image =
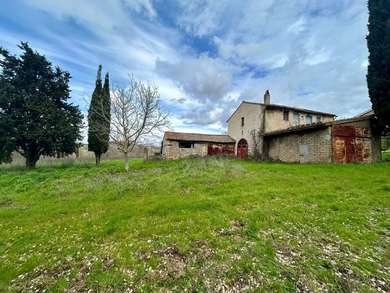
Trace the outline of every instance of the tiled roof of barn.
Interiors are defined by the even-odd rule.
[[[205,134],[193,133],[171,132],[165,132],[164,137],[164,138],[168,140],[181,141],[205,142],[224,143],[235,143],[234,139],[227,135],[221,135]]]

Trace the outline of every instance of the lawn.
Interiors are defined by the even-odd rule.
[[[284,292],[330,291],[335,292],[389,292],[390,285],[390,163],[367,165],[301,165],[261,163],[221,159],[190,159],[178,161],[152,161],[132,160],[130,173],[123,172],[122,162],[105,160],[99,168],[89,164],[43,167],[28,172],[19,168],[0,168],[0,291],[64,291],[114,291],[121,292],[169,290],[239,292],[243,291]]]

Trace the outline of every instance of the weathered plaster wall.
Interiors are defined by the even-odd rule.
[[[253,154],[254,146],[253,137],[252,139],[251,131],[255,129],[257,130],[260,128],[262,121],[263,106],[259,104],[246,103],[242,103],[236,111],[232,116],[228,122],[228,135],[235,139],[236,143],[235,149],[237,148],[237,144],[241,139],[245,139],[248,143],[248,150],[250,155]],[[244,126],[241,126],[241,118],[244,117],[245,121]]]
[[[266,119],[265,132],[269,132],[278,130],[282,129],[286,129],[294,126],[294,112],[299,113],[299,125],[305,125],[306,123],[305,119],[308,114],[289,110],[289,120],[287,121],[283,119],[283,115],[284,109],[266,109]],[[321,122],[328,122],[334,120],[332,116],[321,115]],[[313,123],[317,122],[317,114],[311,114]]]

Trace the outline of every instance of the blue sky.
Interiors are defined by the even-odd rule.
[[[138,79],[151,81],[159,86],[163,108],[171,114],[171,129],[178,131],[221,133],[226,130],[225,120],[242,100],[261,101],[265,90],[270,89],[273,103],[310,108],[334,113],[341,117],[347,117],[364,111],[370,107],[365,79],[368,53],[366,43],[368,13],[365,0],[254,0],[242,1],[136,0],[58,0],[2,0],[0,11],[0,45],[17,54],[17,45],[21,40],[29,42],[32,47],[46,55],[52,62],[71,73],[72,100],[85,112],[87,108],[85,101],[90,96],[93,89],[98,64],[102,64],[104,71],[110,71],[112,84],[124,86],[130,73]]]

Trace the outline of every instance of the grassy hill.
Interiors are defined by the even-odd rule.
[[[120,161],[107,161],[99,168],[92,165],[41,167],[34,171],[27,172],[22,169],[0,169],[0,291],[37,290],[61,291],[67,289],[75,291],[92,290],[127,292],[164,289],[202,291],[243,291],[247,289],[265,291],[356,291],[371,292],[390,291],[390,165],[386,163],[370,165],[301,165],[273,164],[217,159],[191,159],[179,161],[156,161],[152,162],[132,161],[130,173],[124,173]]]

